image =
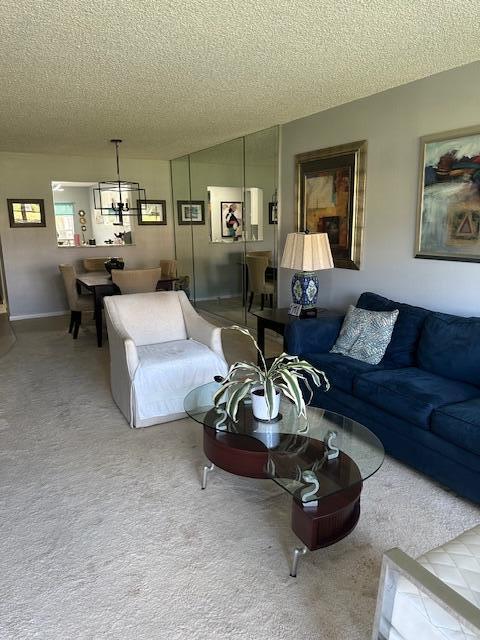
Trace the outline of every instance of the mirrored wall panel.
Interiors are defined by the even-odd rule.
[[[198,308],[233,322],[255,325],[257,320],[252,314],[255,310],[275,304],[276,288],[276,247],[277,241],[276,210],[278,127],[273,128],[215,146],[172,161],[172,188],[174,204],[177,208],[176,233],[177,255],[179,266],[184,263],[192,278],[192,299]]]

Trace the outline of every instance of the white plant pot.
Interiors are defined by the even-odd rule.
[[[275,388],[275,395],[273,407],[271,409],[271,413],[270,415],[264,394],[260,395],[255,391],[263,391],[264,390],[262,385],[258,385],[251,389],[252,409],[253,415],[257,420],[268,421],[277,418],[279,412],[281,395],[279,390]]]

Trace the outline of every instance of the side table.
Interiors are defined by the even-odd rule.
[[[300,318],[296,316],[289,315],[288,308],[279,308],[275,309],[270,309],[258,310],[250,312],[257,318],[257,342],[261,351],[265,356],[265,329],[269,329],[283,336],[285,333],[285,327],[292,322],[308,320],[310,318]],[[337,312],[325,309],[317,309],[317,319],[326,316],[337,315]],[[260,364],[260,354],[258,357],[258,364]]]

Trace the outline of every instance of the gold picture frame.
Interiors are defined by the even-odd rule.
[[[364,140],[295,155],[297,231],[323,232],[328,234],[335,268],[361,269],[363,239],[366,181],[367,140]]]
[[[420,163],[418,193],[415,250],[415,258],[469,262],[480,262],[480,125],[423,136],[420,140]]]

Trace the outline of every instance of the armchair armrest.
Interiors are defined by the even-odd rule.
[[[112,364],[127,373],[130,380],[133,380],[139,362],[136,345],[118,318],[115,318],[115,314],[114,310],[110,309],[111,304],[109,298],[105,298],[106,318],[109,341],[109,345]]]
[[[182,290],[179,295],[184,317],[184,319],[188,337],[201,343],[208,347],[214,352],[224,359],[221,337],[221,328],[216,327],[200,316],[194,309]]]
[[[315,352],[328,352],[334,344],[338,336],[344,319],[344,315],[338,314],[317,318],[296,320],[288,324],[285,328],[285,343],[286,351],[292,355],[300,355]]]
[[[412,640],[421,637],[452,637],[457,635],[467,637],[465,626],[469,632],[468,637],[478,637],[480,633],[480,609],[419,563],[399,549],[395,548],[386,552],[383,558],[372,637],[372,640],[380,640],[394,636]],[[445,634],[445,630],[450,630],[450,634]]]

